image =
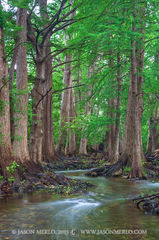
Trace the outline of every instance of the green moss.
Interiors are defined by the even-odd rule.
[[[123,174],[128,174],[130,172],[131,168],[129,167],[124,167],[123,172],[125,173]]]

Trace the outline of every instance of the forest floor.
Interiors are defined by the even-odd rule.
[[[103,159],[103,155],[100,151],[99,153],[95,153],[88,155],[79,155],[71,157],[67,156],[60,156],[58,161],[54,161],[53,163],[49,163],[45,164],[44,168],[47,170],[50,169],[48,170],[52,169],[53,171],[78,170],[82,169],[82,170],[94,168],[98,168],[98,167],[102,166],[105,161]]]
[[[121,176],[125,178],[129,178],[130,167],[123,166],[121,159],[113,164],[110,163],[112,162],[107,161],[103,161],[103,162],[100,167],[98,165],[98,167],[91,170],[86,173],[87,176],[95,177],[102,176],[108,177],[112,176],[116,177],[117,176]],[[137,178],[133,180],[138,180],[149,179],[159,177],[159,150],[155,150],[157,151],[154,154],[150,155],[145,155],[145,159],[143,162],[143,167],[144,177],[137,179]]]
[[[27,168],[24,172],[20,169],[17,169],[17,173],[12,178],[8,180],[3,178],[0,182],[0,198],[4,198],[14,194],[20,194],[33,192],[38,191],[45,191],[54,193],[59,194],[70,194],[74,193],[87,191],[88,187],[93,187],[93,185],[84,181],[78,180],[74,180],[67,177],[62,174],[55,173],[55,171],[69,170],[90,169],[99,167],[103,163],[101,159],[101,154],[100,153],[89,156],[80,156],[68,157],[60,156],[58,161],[54,161],[51,163],[45,163],[41,168],[34,166],[30,167],[28,171]]]
[[[4,179],[0,181],[0,198],[5,198],[10,196],[14,194],[18,194],[29,193],[37,191],[42,191],[51,192],[57,194],[70,194],[79,192],[83,192],[87,191],[88,188],[93,187],[93,185],[84,181],[71,179],[62,174],[59,174],[54,172],[55,168],[53,169],[50,165],[52,164],[48,164],[48,166],[44,165],[44,166],[41,170],[35,171],[31,171],[31,172],[26,170],[23,174],[19,173],[17,178],[16,175],[14,181],[10,181],[10,179]],[[56,170],[59,169],[65,169],[62,167],[58,167]],[[69,165],[70,167],[70,162]]]
[[[75,180],[67,177],[62,174],[56,174],[52,171],[46,170],[48,171],[42,171],[38,173],[33,175],[29,174],[25,174],[25,178],[21,181],[16,182],[18,181],[11,182],[5,179],[1,181],[0,186],[0,198],[5,198],[10,196],[16,194],[30,193],[38,191],[50,192],[58,194],[70,194],[79,192],[83,192],[87,191],[88,188],[93,187],[93,185],[84,181],[79,180]]]

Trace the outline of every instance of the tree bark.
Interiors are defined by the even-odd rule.
[[[45,71],[43,64],[37,58],[36,61],[36,77],[34,82],[34,86],[31,94],[32,96],[32,100],[33,104],[32,108],[33,113],[31,129],[30,136],[30,155],[31,159],[34,163],[38,163],[41,164],[42,162],[42,150],[43,130],[43,126],[42,122],[43,118],[43,105],[42,101],[40,101],[44,93],[43,88],[43,83],[44,79],[43,80],[42,76],[44,77],[44,69]]]
[[[52,101],[52,91],[50,91],[46,96],[43,101],[43,145],[42,150],[45,161],[51,161],[55,159],[55,151],[53,137],[53,127],[52,110],[53,106]],[[43,92],[44,94],[52,88],[52,59],[51,55],[49,55],[51,52],[50,42],[50,38],[49,37],[45,43],[48,47],[46,49],[45,56],[47,56],[47,57],[44,63],[45,69],[45,77],[44,90]]]
[[[6,168],[13,160],[13,157],[11,147],[10,128],[10,114],[9,95],[9,91],[8,72],[8,68],[5,55],[4,48],[5,48],[4,41],[3,29],[1,25],[0,27],[0,166],[2,173],[4,177],[9,177],[9,173]]]
[[[108,126],[109,129],[107,135],[108,140],[107,155],[108,160],[109,160],[112,164],[114,160],[112,156],[113,156],[114,147],[115,141],[115,124],[114,122],[112,123]],[[113,122],[115,119],[115,115],[112,111],[112,110],[114,111],[116,107],[116,100],[117,99],[113,98],[109,101],[109,104],[110,110],[109,117]]]
[[[80,141],[79,154],[82,154],[87,155],[87,140],[88,142],[87,138],[83,137],[82,137]],[[86,116],[90,114],[91,112],[91,101],[87,99],[86,102]],[[88,70],[88,78],[90,78],[92,74],[92,67],[89,67]],[[86,96],[88,99],[91,95],[91,89],[89,85],[89,88],[87,92]]]
[[[132,84],[132,92],[133,114],[133,125],[134,129],[133,150],[132,161],[131,170],[129,176],[131,178],[135,178],[137,177],[142,178],[143,176],[142,162],[145,158],[143,153],[142,138],[142,133],[141,126],[143,107],[143,95],[142,91],[143,79],[144,54],[143,43],[144,45],[144,33],[143,29],[144,19],[143,20],[144,14],[144,8],[145,7],[141,6],[142,7],[136,6],[136,11],[134,11],[133,15],[134,19],[134,23],[132,25],[132,31],[135,32],[139,32],[143,36],[140,38],[137,37],[137,40],[132,40],[131,47],[132,47],[131,52],[131,75],[130,80]],[[136,2],[140,4],[140,0],[136,0],[138,1]]]
[[[151,119],[150,117],[148,124],[148,136],[147,141],[146,152],[147,154],[151,154],[152,152],[152,142],[151,129]]]
[[[64,153],[68,152],[65,150],[66,144],[67,132],[68,132],[66,127],[66,123],[69,122],[70,104],[70,94],[71,90],[69,89],[68,89],[64,91],[62,95],[61,115],[60,120],[60,135],[58,143],[58,152]],[[70,87],[72,85],[71,80],[72,82],[71,73],[71,65],[70,60],[71,62],[71,56],[67,53],[65,57],[65,62],[69,62],[65,64],[64,71],[64,76],[63,81],[66,87]],[[67,46],[67,42],[69,38],[69,36],[67,35],[65,35],[65,46]]]
[[[159,121],[159,120],[157,116],[156,117],[154,116],[150,118],[149,121],[149,130],[147,147],[147,153],[151,154],[154,153],[155,150],[158,149],[159,149],[159,145],[158,138],[159,137],[158,128],[157,129]]]
[[[152,113],[150,118],[149,120],[148,137],[147,147],[146,152],[150,154],[155,153],[153,152],[157,149],[159,149],[159,133],[158,128],[159,120],[158,113],[158,109],[157,102],[154,107],[153,113]],[[158,71],[159,65],[159,52],[158,50],[154,57],[155,62],[157,69],[156,74],[158,82],[159,80],[159,75]]]
[[[22,29],[19,33],[18,40],[17,55],[16,66],[16,84],[17,90],[19,93],[16,99],[16,111],[14,117],[15,126],[14,133],[13,149],[16,160],[17,159],[23,163],[26,161],[30,160],[28,148],[28,139],[27,141],[28,133],[28,88],[27,84],[28,84],[27,70],[26,49],[26,45],[27,35],[26,31],[27,21],[27,10],[25,9],[18,9],[17,16],[17,25],[21,27],[22,27]]]
[[[144,51],[144,46],[143,48],[144,40],[144,35],[143,28],[144,20],[143,22],[144,11],[143,7],[140,7],[136,5],[136,9],[133,13],[132,33],[138,32],[143,36],[141,37],[136,36],[136,40],[133,39],[131,42],[131,57],[130,59],[131,63],[130,78],[130,82],[128,96],[127,111],[125,127],[124,146],[124,150],[121,157],[123,164],[127,166],[131,166],[130,177],[143,177],[142,166],[142,159],[144,159],[142,140],[141,125],[143,106],[143,95],[142,91],[143,77],[142,72],[143,74]]]
[[[69,154],[75,154],[76,150],[76,138],[75,134],[71,128],[69,128]],[[73,121],[76,116],[74,108],[74,94],[73,89],[70,89],[70,110],[69,119],[70,123]],[[71,73],[71,86],[73,86],[73,77]]]
[[[43,127],[43,131],[42,152],[44,161],[51,161],[55,159],[55,151],[53,137],[53,130],[52,109],[53,106],[52,101],[52,91],[48,91],[52,88],[52,80],[53,82],[52,75],[52,62],[51,49],[50,42],[51,34],[52,33],[48,34],[44,41],[43,45],[40,46],[42,55],[42,64],[44,67],[44,76],[40,77],[44,80],[43,87],[43,94],[47,94],[43,100],[43,117],[42,121]],[[39,0],[40,14],[43,21],[43,17],[44,18],[48,20],[49,18],[47,11],[47,0]],[[42,36],[44,37],[47,30],[42,32]]]
[[[109,130],[107,130],[105,138],[104,155],[105,158],[112,164],[118,161],[119,155],[119,142],[120,124],[120,99],[121,83],[121,79],[120,60],[120,54],[118,51],[117,56],[117,82],[118,86],[116,92],[117,90],[117,98],[114,98],[110,99],[108,105],[110,109],[110,111],[108,114],[108,118],[109,118],[115,122],[112,123],[108,126]],[[111,61],[110,59],[109,67],[111,68],[113,65],[112,59]],[[111,57],[112,55],[112,51],[110,51]],[[116,111],[114,114],[113,110]],[[113,87],[113,82],[112,84],[112,89]]]
[[[132,136],[125,134],[127,141],[131,141],[132,138],[132,146],[129,145],[129,152],[127,153],[131,162],[132,162],[131,169],[129,176],[130,178],[134,178],[139,177],[139,178],[143,177],[142,162],[142,153],[143,151],[141,147],[142,147],[141,138],[141,116],[140,107],[139,90],[139,86],[140,84],[139,79],[137,76],[137,57],[136,52],[137,52],[136,48],[136,44],[135,40],[132,40],[131,45],[131,62],[130,81],[129,94],[128,98],[127,115],[127,121],[130,121],[129,126],[130,124]],[[136,31],[134,22],[132,25],[132,31],[134,32]],[[136,19],[136,12],[133,13],[134,19]],[[126,129],[128,132],[128,127]],[[130,134],[130,129],[129,132]]]
[[[36,39],[35,32],[32,25],[30,18],[28,18],[28,39],[32,44],[35,50],[36,56],[34,60],[36,65],[36,76],[32,92],[33,104],[33,113],[31,130],[30,139],[30,153],[31,157],[34,162],[40,163],[44,160],[45,161],[52,161],[55,157],[55,152],[53,138],[53,132],[52,109],[52,60],[51,53],[50,40],[51,34],[48,34],[43,44],[40,44],[38,41],[36,44]],[[42,18],[48,19],[47,8],[47,0],[39,0],[40,13]],[[42,38],[45,34],[45,29],[42,33]]]
[[[17,56],[18,51],[17,46],[17,39],[15,39],[15,49],[13,55],[12,61],[11,64],[9,71],[9,82],[10,98],[10,116],[11,132],[11,140],[13,143],[13,138],[15,133],[14,118],[14,103],[13,90],[14,78],[15,68]]]
[[[113,144],[113,145],[112,162],[114,163],[118,161],[119,157],[119,142],[120,126],[120,104],[121,106],[120,102],[121,88],[121,73],[120,66],[121,62],[120,57],[120,52],[118,52],[117,55],[117,63],[118,67],[117,74],[117,81],[118,85],[117,94],[116,113],[115,130]]]
[[[137,73],[137,87],[139,107],[139,117],[140,125],[142,124],[143,106],[143,91],[142,87],[144,82],[143,76],[144,60],[144,53],[145,55],[144,46],[143,48],[145,38],[144,35],[144,21],[142,21],[142,24],[140,21],[140,28],[137,30],[142,34],[142,38],[140,39],[139,40],[136,45],[136,55]],[[140,127],[140,137],[141,157],[142,159],[146,158],[144,156],[142,144],[142,130]],[[143,10],[142,8],[140,15],[140,17],[142,17],[141,14],[143,15]]]
[[[108,139],[107,156],[109,162],[113,162],[113,157],[112,159],[113,151],[115,136],[115,115],[114,111],[116,106],[116,100],[114,96],[113,96],[109,99],[108,104],[108,117],[112,122],[108,127],[109,129],[107,135]],[[108,63],[110,71],[112,71],[112,69],[114,66],[114,59],[113,61],[114,51],[112,50],[110,50],[109,53],[110,54],[109,63]],[[111,88],[114,88],[115,78],[115,76],[114,75],[110,81]]]

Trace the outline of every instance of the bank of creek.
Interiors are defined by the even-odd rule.
[[[138,182],[134,182],[119,178],[104,178],[106,177],[91,178],[85,176],[85,170],[74,170],[70,171],[62,171],[57,173],[63,173],[68,176],[75,179],[85,180],[97,186],[92,188],[91,188],[85,193],[80,193],[73,195],[68,195],[62,196],[49,193],[36,193],[23,195],[0,200],[0,240],[7,239],[16,240],[14,239],[23,240],[41,240],[60,239],[58,240],[84,239],[89,240],[112,239],[153,240],[158,239],[159,229],[158,227],[159,219],[157,215],[146,215],[142,212],[138,210],[132,200],[136,196],[149,190],[153,190],[157,192],[159,188],[159,183],[153,183],[146,180]],[[110,230],[131,230],[131,234],[111,234]],[[135,234],[140,232],[142,229],[144,234]],[[140,229],[137,231],[133,231],[136,229]]]

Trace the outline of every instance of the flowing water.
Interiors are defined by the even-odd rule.
[[[33,194],[29,194],[4,200],[0,200],[0,240],[5,239],[9,239],[13,240],[17,239],[24,240],[63,240],[67,239],[70,240],[74,239],[97,240],[107,239],[118,240],[126,239],[133,240],[154,240],[159,239],[159,216],[146,215],[138,210],[131,199],[140,193],[149,190],[159,191],[159,183],[153,183],[148,181],[134,182],[118,178],[107,178],[101,177],[95,178],[91,178],[84,176],[85,171],[68,171],[63,173],[75,179],[85,180],[95,185],[97,187],[89,189],[87,193],[82,193],[70,196],[57,196],[44,193]]]

